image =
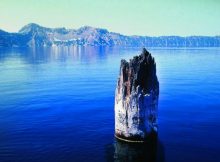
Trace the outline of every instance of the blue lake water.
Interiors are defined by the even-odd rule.
[[[59,162],[117,161],[132,161],[135,157],[148,156],[145,148],[134,146],[114,140],[114,94],[121,58],[129,59],[141,52],[141,48],[67,47],[60,48],[54,47],[52,48],[28,49],[23,48],[7,49],[0,49],[0,162],[7,162]],[[158,117],[159,127],[157,148],[154,156],[157,161],[176,162],[220,162],[220,48],[183,49],[173,48],[149,48],[157,63],[157,73],[160,84],[159,111]]]

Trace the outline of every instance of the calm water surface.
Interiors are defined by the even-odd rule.
[[[135,48],[105,48],[85,47],[55,48],[25,49],[0,49],[0,162],[49,162],[61,162],[116,161],[131,161],[147,159],[154,155],[157,161],[176,162],[220,162],[220,48],[184,49],[158,49],[150,48],[149,50],[156,59],[158,76],[160,83],[159,118],[159,136],[155,153],[150,153],[152,149],[119,142],[114,140],[114,92],[119,71],[120,61],[123,57],[128,59],[140,53],[141,49]]]

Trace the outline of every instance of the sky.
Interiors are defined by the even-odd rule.
[[[174,35],[186,36],[193,35],[208,35],[212,36],[216,35],[220,35],[220,0],[0,0],[0,29],[10,32],[16,32],[23,26],[29,23],[36,23],[46,27],[63,27],[76,29],[85,25],[102,28],[106,28],[110,31],[128,35],[146,35],[151,36]]]

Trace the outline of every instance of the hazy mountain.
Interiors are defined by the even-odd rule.
[[[80,45],[103,46],[135,46],[158,47],[220,47],[220,36],[208,37],[210,36],[188,36],[190,37],[170,36],[151,37],[145,36],[128,36],[122,35],[118,33],[110,32],[105,29],[96,28],[88,26],[85,26],[78,29],[54,28],[49,28],[43,27],[37,24],[31,23],[21,28],[18,33],[10,33],[0,30],[0,47],[15,47],[38,46],[58,46],[63,45],[67,46],[72,45]]]

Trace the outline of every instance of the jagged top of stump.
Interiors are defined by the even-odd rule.
[[[122,59],[121,61],[120,72],[120,76],[122,75],[124,85],[124,96],[127,96],[131,94],[132,90],[135,90],[138,85],[142,90],[143,94],[148,94],[153,90],[158,96],[159,94],[159,83],[156,74],[156,64],[154,59],[150,53],[144,48],[143,48],[142,52],[139,56],[135,56],[127,62],[126,60]]]

